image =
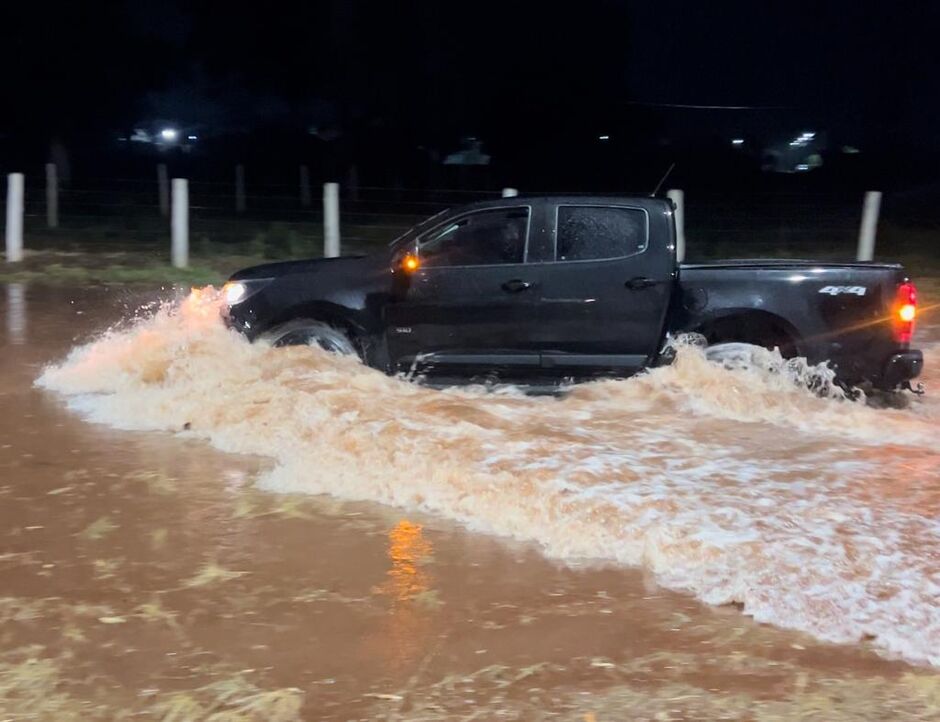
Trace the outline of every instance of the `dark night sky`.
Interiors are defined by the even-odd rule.
[[[887,133],[904,142],[936,146],[939,138],[934,120],[940,107],[938,95],[940,4],[927,2],[881,2],[757,2],[677,3],[667,15],[651,3],[632,4],[628,84],[633,95],[663,102],[768,106],[784,106],[790,113],[763,113],[766,118],[806,115],[822,124],[865,136]]]
[[[336,122],[348,127],[378,125],[421,143],[468,133],[511,139],[625,128],[636,134],[674,133],[781,132],[815,123],[861,141],[937,149],[940,144],[939,42],[940,2],[625,2],[586,0],[577,3],[423,2],[188,3],[181,0],[101,0],[95,3],[5,3],[0,28],[6,102],[0,128],[8,139],[116,132],[158,115],[220,129]],[[757,106],[751,111],[676,109],[669,105]]]

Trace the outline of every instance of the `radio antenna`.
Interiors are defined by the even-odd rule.
[[[676,163],[674,161],[668,168],[657,184],[654,189],[650,195],[650,197],[655,197],[658,193],[661,188],[672,172],[675,167]]]

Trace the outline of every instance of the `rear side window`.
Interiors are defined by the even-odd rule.
[[[497,264],[516,264],[524,262],[529,221],[529,208],[521,207],[477,212],[458,218],[426,235],[419,243],[418,251],[423,267],[492,265]]]
[[[643,252],[647,246],[647,217],[644,211],[637,209],[595,206],[559,206],[557,213],[556,240],[556,261],[574,261],[625,257]]]

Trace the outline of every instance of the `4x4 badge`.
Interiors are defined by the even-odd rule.
[[[867,288],[863,286],[825,286],[818,291],[818,293],[831,295],[832,296],[847,294],[861,296],[866,296]]]

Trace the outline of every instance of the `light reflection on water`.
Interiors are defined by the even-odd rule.
[[[441,602],[433,586],[433,579],[428,563],[433,559],[433,549],[429,540],[425,537],[422,526],[403,518],[387,534],[387,554],[392,567],[386,572],[387,580],[374,590],[390,599],[391,605],[383,623],[383,639],[377,641],[381,652],[393,666],[407,664],[428,653],[428,641],[432,631],[434,617]]]
[[[22,283],[9,283],[6,289],[7,302],[6,313],[6,323],[9,342],[13,345],[22,345],[26,343],[27,318],[26,285]]]
[[[430,579],[425,564],[431,557],[433,551],[431,543],[425,538],[421,525],[402,519],[388,534],[388,555],[393,565],[388,572],[389,579],[382,589],[397,602],[411,601],[430,590]]]

